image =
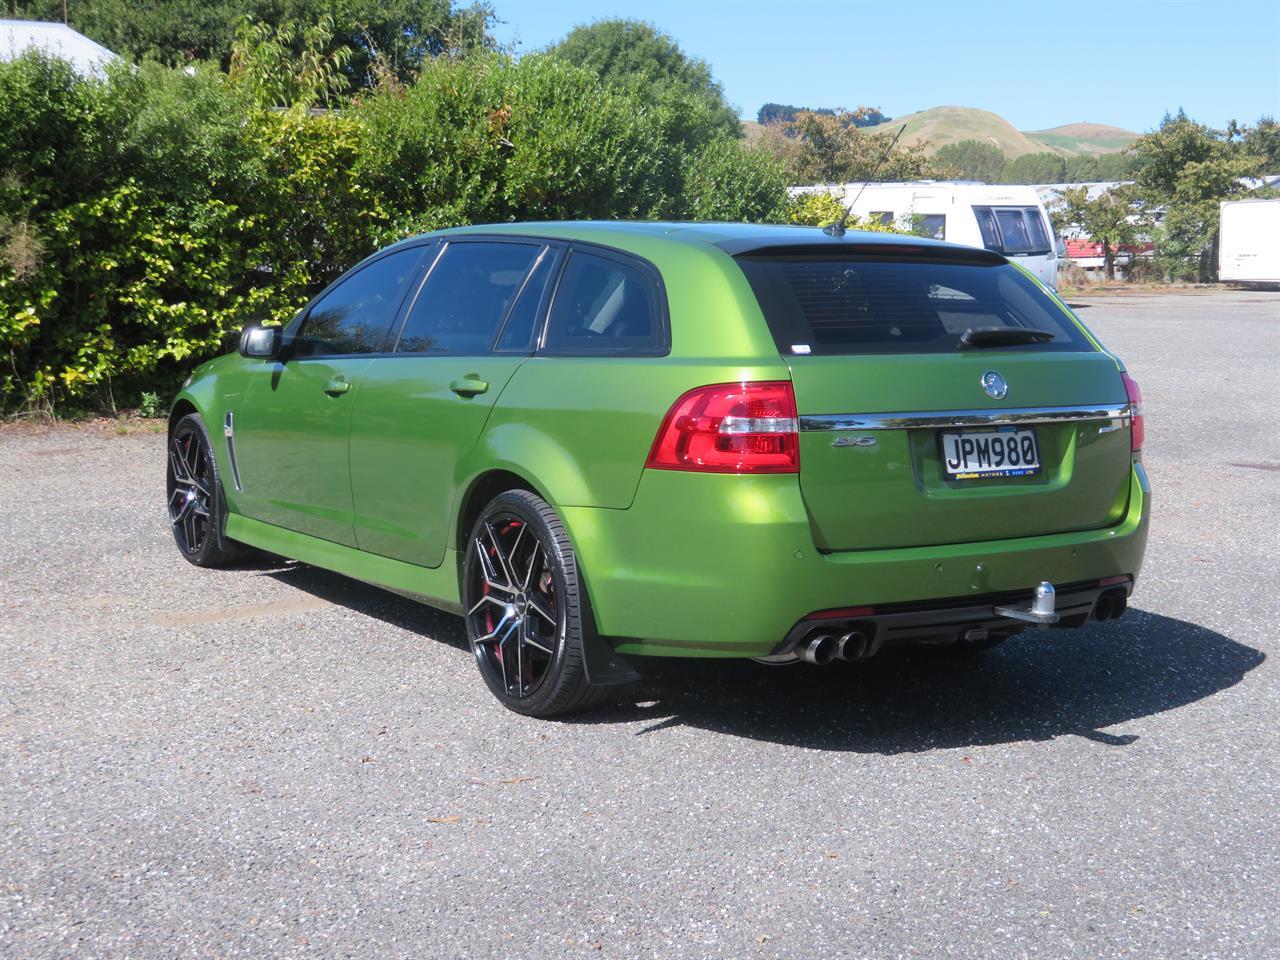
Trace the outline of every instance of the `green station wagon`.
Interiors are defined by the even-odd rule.
[[[1137,385],[1064,304],[1021,268],[988,251],[885,233],[829,236],[814,228],[723,224],[582,222],[471,227],[415,237],[372,255],[316,297],[286,328],[247,327],[237,353],[210,361],[194,372],[172,407],[167,492],[172,531],[185,558],[204,567],[236,561],[247,546],[339,572],[462,615],[485,684],[508,708],[539,717],[583,708],[635,676],[635,657],[753,657],[774,664],[871,657],[887,644],[924,641],[982,650],[1028,627],[1072,628],[1122,615],[1143,559],[1151,495],[1140,457],[1144,429]]]

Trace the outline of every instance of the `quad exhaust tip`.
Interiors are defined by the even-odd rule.
[[[811,664],[822,666],[828,665],[836,657],[839,647],[837,639],[829,634],[815,634],[805,639],[797,646],[795,653],[802,660]]]

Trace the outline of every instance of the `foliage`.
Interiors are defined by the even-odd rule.
[[[542,219],[621,218],[786,219],[785,172],[776,158],[737,139],[706,136],[710,104],[692,104],[682,95],[643,99],[627,88],[603,86],[593,71],[539,54],[517,60],[495,53],[429,60],[412,85],[389,81],[329,111],[308,107],[334,95],[342,79],[329,39],[314,32],[302,53],[291,52],[295,26],[245,32],[230,75],[210,65],[178,70],[153,64],[112,69],[105,80],[78,79],[63,63],[32,54],[0,68],[0,258],[0,408],[132,403],[144,392],[169,396],[185,370],[222,349],[228,335],[250,320],[287,320],[310,296],[379,246],[415,232],[466,223]]]
[[[869,127],[888,122],[891,118],[884,115],[878,108],[860,107],[853,111],[845,111],[834,108],[815,108],[799,107],[770,102],[763,105],[757,113],[757,122],[763,125],[777,123],[788,124],[794,121],[799,113],[805,112],[834,116],[839,113],[850,123],[858,127]]]
[[[835,196],[824,191],[798,194],[789,201],[787,212],[787,222],[798,225],[825,226],[835,223],[845,215],[846,204]],[[877,220],[866,220],[850,215],[844,220],[848,230],[889,233],[911,233],[911,227],[908,222],[887,224]]]
[[[785,190],[787,183],[785,171],[781,163],[762,150],[746,147],[733,140],[722,139],[685,158],[682,212],[695,221],[773,222],[788,219],[789,213]]]
[[[1131,149],[1135,159],[1135,185],[1139,196],[1151,207],[1164,209],[1164,217],[1156,236],[1157,258],[1171,277],[1209,280],[1215,277],[1220,202],[1247,192],[1240,179],[1255,176],[1265,170],[1266,155],[1250,151],[1247,132],[1236,127],[1231,133],[1215,130],[1195,122],[1182,111],[1166,116],[1157,130],[1140,138]]]
[[[1020,155],[1007,163],[1000,182],[1012,184],[1049,184],[1066,182],[1066,173],[1067,167],[1065,159],[1059,155],[1048,152]]]
[[[937,159],[956,169],[962,178],[989,183],[1000,183],[1004,174],[1006,163],[1003,152],[995,144],[973,139],[959,141],[941,146],[936,153]]]
[[[674,97],[707,111],[709,123],[703,143],[717,136],[741,136],[741,126],[734,111],[725,101],[722,86],[714,80],[707,62],[684,53],[673,39],[650,24],[638,20],[608,19],[577,27],[548,51],[552,55],[589,69],[608,85],[625,88],[650,104],[668,102]]]
[[[1081,187],[1064,191],[1054,210],[1055,226],[1059,229],[1067,225],[1076,226],[1094,241],[1102,245],[1105,275],[1108,280],[1115,279],[1115,257],[1120,248],[1136,241],[1141,223],[1134,201],[1132,189],[1121,186],[1105,192],[1090,201],[1087,188]]]
[[[67,8],[71,26],[123,56],[177,65],[198,61],[213,61],[227,67],[241,22],[317,24],[326,19],[331,23],[329,55],[342,47],[351,51],[342,68],[353,88],[373,86],[380,66],[400,82],[409,82],[424,62],[438,56],[493,48],[495,43],[489,32],[495,18],[491,5],[483,1],[459,8],[450,0],[150,0],[144,4],[132,0],[78,0]],[[62,21],[64,8],[61,0],[5,0],[9,17]]]
[[[875,180],[887,182],[945,176],[950,173],[950,167],[926,155],[926,144],[905,146],[895,145],[893,133],[872,134],[858,128],[841,111],[831,114],[800,112],[787,133],[778,125],[767,127],[760,144],[785,163],[793,183],[806,184]]]
[[[1080,183],[1085,182],[1101,182],[1125,180],[1132,176],[1133,160],[1129,153],[1110,153],[1108,154],[1083,154],[1065,158],[1064,182]]]
[[[229,81],[245,90],[251,99],[261,107],[304,110],[336,102],[348,88],[348,80],[342,71],[353,55],[349,47],[333,45],[333,21],[325,16],[310,26],[287,20],[274,27],[265,23],[242,22],[230,55]]]

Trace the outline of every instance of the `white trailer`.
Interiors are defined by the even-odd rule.
[[[1280,199],[1245,199],[1222,202],[1220,208],[1219,264],[1219,279],[1224,282],[1243,283],[1280,283]]]
[[[972,182],[918,181],[902,183],[847,183],[795,189],[792,193],[825,191],[853,206],[852,213],[862,220],[873,220],[937,239],[997,251],[1025,268],[1051,289],[1056,289],[1058,266],[1058,247],[1048,215],[1037,191],[1032,186],[990,185]]]

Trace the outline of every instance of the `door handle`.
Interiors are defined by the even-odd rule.
[[[350,388],[350,383],[340,377],[335,377],[327,382],[323,389],[325,393],[331,396],[337,396],[348,392]]]
[[[464,397],[474,396],[486,392],[489,388],[489,382],[472,375],[451,382],[450,388],[454,393]]]

